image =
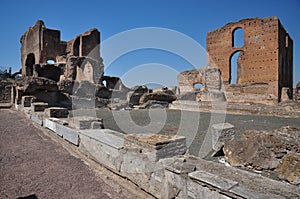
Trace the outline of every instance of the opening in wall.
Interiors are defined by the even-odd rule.
[[[237,28],[233,31],[232,36],[232,47],[240,47],[244,46],[244,32],[243,28]]]
[[[232,84],[237,84],[238,82],[239,67],[239,63],[238,60],[239,62],[240,51],[236,51],[238,52],[233,53],[231,57],[230,58],[230,74],[229,83]]]
[[[80,38],[77,38],[74,43],[73,46],[73,55],[76,56],[81,56],[81,51]]]
[[[200,91],[202,87],[202,84],[198,83],[197,83],[193,85],[195,91]]]
[[[107,86],[107,81],[105,80],[103,80],[102,83],[106,88]]]
[[[33,53],[29,53],[31,54],[28,54],[25,62],[26,70],[26,76],[32,76],[33,74],[33,66],[35,63],[35,57]]]
[[[53,60],[47,60],[47,64],[54,64],[56,62]]]

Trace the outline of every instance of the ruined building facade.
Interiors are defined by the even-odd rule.
[[[44,102],[51,106],[59,106],[72,108],[74,102],[90,96],[95,96],[97,85],[100,83],[103,76],[104,68],[103,61],[100,55],[100,32],[94,28],[84,33],[77,36],[73,39],[67,42],[60,39],[60,30],[47,29],[43,21],[39,20],[20,37],[21,49],[22,77],[15,81],[12,92],[13,96],[12,98],[18,106],[24,99],[33,99],[39,102]]]
[[[47,73],[52,76],[63,75],[59,78],[65,79],[82,80],[82,79],[91,81],[93,83],[97,83],[103,74],[103,67],[102,60],[100,56],[100,32],[95,28],[77,36],[69,42],[61,41],[60,36],[60,31],[46,28],[44,22],[40,20],[38,20],[35,25],[29,28],[22,36],[20,40],[21,46],[21,52],[22,74],[24,76],[37,76],[41,77]],[[40,64],[45,65],[49,61],[54,64],[53,68],[49,66],[45,67],[34,66]],[[63,63],[66,65],[59,65],[59,63]],[[51,71],[44,71],[49,69]],[[38,73],[40,74],[33,74]]]
[[[279,101],[281,101],[281,95],[283,90],[289,90],[289,96],[292,100],[293,80],[293,41],[277,17],[272,17],[263,19],[257,18],[244,19],[234,23],[230,23],[216,30],[207,33],[206,44],[208,56],[208,65],[218,67],[221,71],[222,80],[226,88],[226,92],[247,93],[254,95],[261,95],[268,94],[274,96]],[[232,56],[240,52],[237,65],[237,82],[232,82],[233,73],[231,63]],[[235,31],[242,29],[244,36],[243,40],[244,44],[240,46],[235,45]],[[235,86],[230,86],[230,84],[235,84]],[[229,94],[228,97],[233,96]]]

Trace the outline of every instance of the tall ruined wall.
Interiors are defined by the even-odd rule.
[[[100,32],[96,29],[92,29],[86,32],[81,35],[81,45],[82,51],[81,49],[82,55],[83,56],[87,56],[92,58],[98,61],[100,61]]]
[[[276,16],[275,17],[261,19],[257,18],[245,19],[239,21],[235,23],[230,23],[216,30],[209,32],[207,36],[207,51],[209,56],[208,61],[208,65],[220,67],[223,81],[226,84],[234,83],[231,80],[231,58],[236,52],[240,52],[240,55],[238,59],[237,84],[256,83],[267,83],[269,86],[267,94],[279,95],[282,85],[292,85],[292,61],[292,54],[293,50],[292,45],[292,41]],[[244,32],[244,46],[235,46],[234,41],[234,32],[241,28]]]
[[[33,64],[39,63],[40,58],[41,44],[40,46],[41,38],[41,34],[44,24],[41,20],[37,21],[35,25],[29,28],[22,36],[20,40],[21,46],[21,55],[22,71],[22,75],[25,76],[26,74],[31,75],[28,71],[26,73],[26,65],[28,65],[29,60],[27,59],[31,56]]]
[[[56,57],[65,54],[66,44],[66,42],[60,41],[60,31],[58,30],[44,29],[43,31],[42,38],[41,47],[42,45],[41,53],[42,57],[41,55],[40,63],[46,63],[48,59],[49,60],[56,60]]]
[[[293,88],[293,42],[292,40],[284,28],[281,24],[279,24],[278,35],[278,40],[279,44],[278,51],[279,58],[278,59],[278,94],[280,99],[281,97],[281,89],[284,87],[288,87],[290,90],[290,96],[292,100]]]
[[[66,48],[66,52],[65,50],[66,55],[77,56],[87,56],[100,62],[102,62],[102,60],[100,56],[100,33],[97,29],[93,28],[86,32],[77,36],[72,40],[68,42]]]
[[[21,51],[22,73],[23,76],[31,76],[33,73],[33,64],[45,63],[49,60],[55,60],[57,56],[63,55],[65,51],[66,46],[66,42],[60,41],[60,30],[55,30],[47,29],[43,21],[38,20],[35,25],[29,28],[23,35],[20,40],[21,46]]]
[[[95,72],[88,72],[94,74],[94,78],[90,77],[89,79],[94,82],[98,82],[103,74],[104,67],[102,63],[102,59],[100,56],[100,32],[94,28],[76,37],[72,40],[68,42],[62,41],[60,39],[60,31],[46,28],[43,21],[39,20],[36,24],[28,29],[20,39],[21,47],[22,73],[23,76],[32,76],[34,72],[34,64],[45,64],[49,60],[53,60],[54,62],[65,63],[67,60],[67,56],[87,57],[91,58],[96,61],[91,69]],[[82,74],[80,79],[86,79]],[[82,71],[79,71],[78,73],[79,77]],[[67,68],[66,70],[72,70]]]

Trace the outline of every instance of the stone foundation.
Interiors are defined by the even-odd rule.
[[[126,135],[109,129],[89,129],[87,130],[80,130],[70,131],[71,135],[77,137],[74,144],[79,146],[80,150],[94,160],[121,176],[130,180],[149,193],[158,198],[238,198],[279,198],[281,197],[294,198],[300,197],[300,187],[273,180],[260,175],[231,167],[218,163],[204,160],[195,156],[183,155],[186,149],[185,138],[181,136],[156,135],[138,134],[130,134]],[[72,139],[64,134],[70,127],[62,124],[63,120],[52,118],[54,119],[46,119],[44,123],[46,127],[57,133],[62,132],[63,138],[70,142]],[[215,128],[218,133],[222,130],[229,131],[232,129],[230,125],[226,125],[221,127],[217,126]],[[62,125],[65,129],[61,131],[59,129]]]

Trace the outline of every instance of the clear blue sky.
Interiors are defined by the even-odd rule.
[[[171,29],[186,35],[193,39],[205,48],[205,44],[206,34],[210,31],[218,28],[229,22],[233,22],[245,18],[257,17],[278,16],[282,23],[293,39],[294,43],[294,84],[300,80],[300,60],[299,56],[300,48],[300,28],[299,24],[300,14],[300,0],[251,0],[253,1],[233,0],[229,1],[213,0],[206,1],[196,0],[131,0],[65,1],[61,0],[43,1],[30,1],[0,0],[0,24],[1,28],[0,47],[0,66],[8,67],[12,65],[13,71],[17,71],[20,67],[20,45],[19,40],[22,34],[39,19],[44,20],[47,27],[61,30],[61,39],[68,41],[77,35],[91,28],[95,27],[99,29],[101,33],[101,40],[103,41],[118,33],[135,28],[150,27],[159,27]],[[147,49],[134,51],[124,55],[114,62],[106,69],[105,74],[114,75],[123,77],[130,69],[140,66],[145,66],[149,67],[149,63],[159,63],[153,66],[155,72],[161,73],[158,66],[167,66],[178,72],[194,68],[191,64],[185,60],[169,52],[155,49]],[[103,57],[105,62],[107,57]],[[151,75],[150,71],[147,76]],[[200,55],[198,59],[202,59]],[[176,77],[176,74],[171,77]]]

